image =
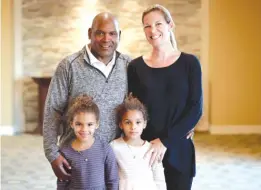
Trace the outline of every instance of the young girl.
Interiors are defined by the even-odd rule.
[[[68,110],[68,123],[75,135],[75,138],[67,145],[62,145],[60,151],[61,153],[69,163],[71,167],[70,173],[72,178],[68,181],[61,181],[57,180],[57,189],[60,190],[74,189],[85,190],[118,190],[119,182],[117,163],[112,149],[108,144],[94,138],[94,133],[99,125],[99,110],[96,104],[92,100],[91,98],[85,95],[81,95],[74,99]]]
[[[136,98],[132,97],[130,94],[124,101],[117,109],[117,122],[119,126],[122,130],[125,135],[111,142],[111,145],[115,153],[119,168],[119,175],[120,179],[119,188],[121,190],[165,190],[166,188],[163,168],[161,163],[157,163],[150,167],[149,162],[150,156],[144,159],[144,154],[148,151],[150,147],[150,143],[141,139],[141,135],[143,130],[146,126],[147,120],[147,113],[145,108],[143,104]]]

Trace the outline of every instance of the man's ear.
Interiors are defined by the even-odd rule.
[[[121,130],[122,130],[122,126],[120,122],[118,125]]]
[[[90,27],[88,30],[88,38],[91,39],[91,37],[92,29]]]

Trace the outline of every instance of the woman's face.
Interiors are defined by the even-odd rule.
[[[172,23],[167,23],[163,15],[160,11],[153,11],[144,16],[143,20],[143,24],[145,35],[148,41],[153,47],[157,47],[163,44],[170,43],[170,31],[172,27]]]

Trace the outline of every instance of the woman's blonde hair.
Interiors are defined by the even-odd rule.
[[[144,18],[147,14],[151,12],[158,11],[162,13],[164,17],[165,20],[168,24],[171,23],[173,24],[173,27],[175,27],[175,25],[170,13],[166,8],[161,5],[157,4],[155,4],[145,10],[142,15],[142,22],[144,25]],[[171,29],[170,34],[170,41],[174,49],[177,49],[177,45],[174,35],[173,31]]]

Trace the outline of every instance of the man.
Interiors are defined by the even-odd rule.
[[[115,122],[115,115],[114,110],[116,106],[122,102],[127,92],[127,72],[126,74],[127,65],[131,59],[127,56],[116,51],[120,38],[121,33],[118,22],[114,16],[109,13],[99,13],[94,19],[91,27],[88,31],[88,35],[91,42],[78,52],[63,59],[59,64],[51,81],[45,105],[43,130],[44,146],[45,154],[52,166],[53,171],[59,180],[69,180],[70,176],[69,172],[70,166],[63,156],[59,154],[59,148],[57,144],[57,139],[60,134],[59,144],[65,144],[71,141],[72,135],[72,131],[70,127],[64,123],[69,100],[81,94],[87,94],[93,97],[100,110],[100,125],[96,133],[96,138],[109,142],[119,135],[119,130]]]

